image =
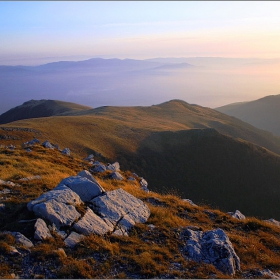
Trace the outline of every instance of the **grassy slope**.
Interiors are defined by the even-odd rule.
[[[0,135],[18,137],[18,140],[3,140],[2,143],[15,143],[20,146],[24,140],[31,140],[34,135],[42,141],[48,140],[60,144],[61,148],[69,147],[74,155],[85,156],[96,151],[102,154],[104,160],[110,161],[117,160],[127,169],[143,174],[148,181],[151,189],[163,192],[167,189],[171,191],[177,191],[180,195],[217,206],[226,211],[231,211],[238,208],[246,214],[269,218],[272,217],[280,219],[280,212],[277,208],[279,187],[279,156],[239,139],[242,138],[278,152],[280,143],[279,139],[264,131],[258,130],[251,126],[240,121],[210,109],[188,104],[181,101],[176,100],[155,106],[147,107],[103,107],[85,112],[78,112],[71,116],[63,116],[24,120],[11,123],[1,126],[7,129],[12,127],[31,128],[42,133],[19,131],[0,131]],[[213,127],[221,133],[233,136],[223,136],[218,133],[204,133],[204,128]],[[189,130],[194,128],[198,129],[196,134]],[[219,194],[225,194],[226,199]]]
[[[239,221],[220,211],[201,206],[193,206],[174,195],[162,195],[152,192],[148,194],[141,190],[138,182],[134,184],[126,180],[122,182],[106,179],[106,175],[98,174],[96,178],[106,191],[122,188],[146,202],[151,211],[151,215],[146,224],[138,225],[132,230],[129,237],[100,236],[90,235],[74,249],[66,248],[61,239],[57,235],[54,240],[39,242],[30,251],[20,250],[23,255],[15,257],[8,254],[9,250],[8,245],[14,245],[14,238],[6,234],[0,234],[0,277],[9,278],[12,273],[25,278],[88,278],[174,278],[228,278],[211,265],[201,264],[184,260],[181,255],[180,248],[181,243],[178,237],[181,226],[197,226],[202,230],[209,230],[215,228],[222,228],[228,235],[241,261],[241,271],[236,274],[235,278],[257,277],[253,272],[257,269],[270,269],[275,272],[280,272],[280,229],[263,221],[253,218],[248,218],[243,221]],[[5,196],[6,211],[0,213],[0,231],[7,230],[18,230],[33,240],[33,223],[19,223],[20,220],[36,218],[26,209],[26,203],[46,191],[55,187],[62,178],[75,174],[85,168],[90,166],[78,159],[62,155],[56,150],[49,150],[37,145],[30,154],[19,148],[13,151],[0,148],[1,163],[0,178],[21,184],[21,187],[10,188],[12,192]],[[23,183],[19,179],[28,176],[41,175],[43,179],[30,181]],[[150,196],[160,200],[161,204],[156,206],[146,201]],[[153,230],[148,228],[148,224],[153,224],[157,227]],[[57,248],[63,248],[67,256],[58,251]],[[129,171],[121,171],[125,177],[129,176]],[[208,215],[205,210],[212,211],[212,216]]]

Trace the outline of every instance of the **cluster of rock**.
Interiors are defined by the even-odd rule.
[[[197,228],[193,227],[188,227],[181,232],[180,238],[184,241],[184,245],[182,249],[182,252],[186,259],[191,260],[198,262],[204,262],[209,264],[213,264],[219,270],[226,274],[233,275],[235,274],[236,270],[240,270],[240,260],[235,251],[228,237],[225,232],[221,229],[217,229],[205,232],[201,231]]]
[[[57,187],[34,200],[29,202],[27,206],[29,210],[34,212],[36,216],[40,217],[35,224],[35,238],[43,240],[52,236],[44,220],[46,220],[65,240],[65,245],[72,246],[84,236],[92,233],[100,235],[108,233],[119,235],[128,235],[129,230],[137,223],[142,223],[146,222],[150,215],[150,210],[143,202],[122,189],[106,192],[95,179],[90,172],[84,170],[77,175],[69,177],[61,181]],[[84,204],[85,202],[88,206],[83,216],[79,213],[76,207]],[[69,236],[61,229],[66,227],[71,228],[72,232]]]

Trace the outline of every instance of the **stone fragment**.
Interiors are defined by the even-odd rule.
[[[97,164],[93,167],[92,171],[95,172],[97,172],[102,173],[106,171],[106,166],[100,163],[98,164]]]
[[[187,202],[193,206],[198,206],[194,203],[193,202],[193,201],[189,199],[181,199],[185,202]]]
[[[123,176],[118,172],[116,171],[110,174],[110,178],[111,178],[115,180],[120,180],[120,181],[124,180]]]
[[[97,180],[96,180],[90,172],[86,170],[84,170],[80,172],[77,174],[77,176],[84,177],[93,182],[98,184]]]
[[[95,197],[98,196],[104,192],[104,189],[96,182],[94,182],[84,177],[78,176],[73,176],[66,178],[60,182],[60,185],[65,185],[68,187],[73,191],[78,194],[82,201],[89,201]]]
[[[46,148],[53,149],[54,147],[48,140],[46,141],[43,143],[42,142],[42,146]]]
[[[120,171],[120,164],[118,162],[114,162],[116,163],[110,164],[107,166],[107,170],[116,171]]]
[[[75,232],[71,232],[71,233],[64,241],[65,245],[68,247],[73,248],[82,240],[84,236]]]
[[[194,231],[188,228],[186,228],[181,234],[181,239],[186,242],[183,248],[183,254],[187,260],[193,260],[197,262],[203,262],[207,263],[212,264],[218,269],[224,273],[230,275],[234,275],[236,270],[240,270],[240,260],[235,251],[228,237],[222,229],[217,229],[209,231],[204,232],[200,231]]]
[[[68,148],[66,148],[62,150],[62,154],[69,156],[71,155],[70,149]]]
[[[44,220],[38,218],[34,226],[35,231],[34,236],[35,239],[40,240],[45,240],[49,238],[52,238],[52,236]]]
[[[113,225],[109,226],[103,219],[98,216],[89,208],[88,208],[84,216],[74,225],[74,229],[78,232],[85,235],[88,235],[92,233],[100,235],[102,235],[109,232],[112,232],[114,229]]]
[[[19,232],[7,232],[11,234],[15,237],[17,243],[19,243],[25,247],[28,248],[30,248],[34,246],[32,242],[22,234]]]
[[[238,210],[234,211],[236,212],[228,212],[228,214],[232,216],[232,217],[237,219],[242,220],[246,219],[245,215],[244,215]]]

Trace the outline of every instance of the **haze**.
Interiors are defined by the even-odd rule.
[[[3,101],[0,105],[0,113],[31,99],[57,99],[76,102],[94,107],[105,105],[151,105],[175,98],[213,108],[234,102],[248,101],[272,94],[280,94],[279,64],[280,50],[280,2],[268,1],[224,1],[190,1],[183,2],[169,1],[159,2],[155,1],[131,2],[106,1],[48,2],[17,2],[1,1],[0,6],[1,13],[0,24],[0,65],[21,65],[34,66],[56,61],[80,61],[98,57],[108,59],[112,58],[141,60],[147,64],[130,69],[122,65],[117,72],[109,69],[101,71],[94,69],[63,71],[55,69],[35,71],[23,71],[13,67],[9,68],[2,67],[0,73],[0,93]],[[163,68],[154,70],[147,62],[159,57],[179,59],[162,59],[152,60],[162,64]],[[179,67],[180,63],[189,63],[195,67]],[[176,67],[164,67],[170,63],[178,63]]]

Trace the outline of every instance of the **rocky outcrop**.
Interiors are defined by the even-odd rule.
[[[40,240],[45,240],[49,238],[52,238],[52,236],[44,220],[43,220],[39,218],[36,222],[34,226],[35,231],[34,236],[35,239]]]
[[[104,192],[104,189],[95,181],[90,180],[84,177],[78,176],[72,176],[65,179],[60,182],[60,185],[65,185],[68,187],[77,194],[78,194],[82,201],[89,201],[95,197],[98,196]]]
[[[240,220],[245,220],[246,219],[245,215],[244,215],[238,210],[234,211],[236,212],[228,212],[228,214],[232,216],[234,218]]]
[[[181,232],[181,238],[185,243],[184,247],[182,248],[183,254],[188,260],[193,260],[197,262],[203,262],[207,263],[212,264],[218,269],[224,273],[230,275],[235,275],[236,270],[240,270],[240,260],[235,251],[228,237],[225,232],[221,229],[217,229],[205,232],[192,230],[192,229],[187,228]]]
[[[79,234],[75,232],[71,232],[71,233],[64,241],[65,245],[68,247],[73,248],[82,240],[84,236]]]
[[[130,228],[136,223],[145,223],[150,215],[150,211],[148,207],[139,199],[128,193],[122,189],[116,189],[118,190],[111,191],[101,196],[94,198],[91,202],[93,206],[93,210],[98,213],[99,216],[110,223],[114,226],[116,230],[119,229],[124,233],[122,234],[127,234]]]
[[[99,183],[97,181],[90,172],[86,170],[84,170],[80,172],[76,175],[78,176],[86,178],[91,181],[97,184]]]

